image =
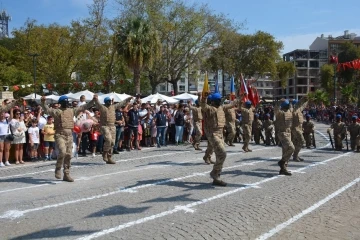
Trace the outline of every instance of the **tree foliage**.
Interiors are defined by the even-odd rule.
[[[335,72],[334,65],[329,64],[325,64],[320,68],[320,72],[321,86],[326,92],[331,93],[334,91],[334,76]]]
[[[286,87],[289,77],[296,73],[296,68],[293,63],[289,62],[280,61],[276,63],[276,74],[273,79],[279,80],[281,81],[281,85],[284,89]]]
[[[314,103],[318,105],[323,105],[321,104],[328,105],[330,104],[329,96],[328,92],[319,89],[314,92],[312,92],[308,93],[308,97],[309,101]]]

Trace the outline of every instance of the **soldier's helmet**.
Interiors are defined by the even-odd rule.
[[[292,102],[292,105],[296,105],[298,102],[299,101],[294,99]]]
[[[109,102],[111,102],[111,98],[109,97],[105,97],[104,99],[104,103]]]
[[[337,119],[341,119],[342,117],[342,115],[341,114],[337,114],[336,117]]]
[[[212,94],[211,94],[209,95],[208,96],[207,101],[212,101],[213,99],[212,98]]]
[[[270,118],[270,114],[266,114],[265,117]]]
[[[280,108],[285,108],[289,106],[290,102],[289,104],[289,100],[286,100],[282,102],[280,106],[282,107]]]
[[[306,114],[306,118],[309,118],[312,117],[308,114]]]
[[[358,116],[357,115],[353,115],[352,118],[353,120],[357,120],[358,118]]]
[[[199,101],[197,100],[195,100],[195,104],[198,105],[199,103]]]
[[[58,99],[58,103],[60,103],[64,101],[68,101],[68,97],[64,95],[62,96]]]
[[[220,93],[216,93],[212,94],[212,100],[221,100],[222,97]]]
[[[250,106],[251,106],[252,102],[249,100],[248,99],[245,103],[245,105]]]

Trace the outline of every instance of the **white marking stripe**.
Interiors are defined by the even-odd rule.
[[[257,240],[265,240],[271,237],[280,231],[298,220],[307,214],[311,213],[313,211],[329,201],[346,190],[359,182],[360,182],[360,177],[359,177],[341,188],[315,204],[303,211],[297,215],[291,218],[285,222],[278,225],[274,228],[270,230],[270,231],[258,237]]]
[[[283,175],[278,175],[273,177],[265,179],[255,183],[226,192],[214,196],[209,198],[200,200],[183,206],[176,206],[174,209],[162,212],[158,214],[153,215],[120,225],[115,227],[100,231],[77,239],[80,240],[88,240],[100,237],[127,228],[144,223],[150,221],[182,211],[185,209],[191,209],[196,206],[215,200],[225,197],[244,190],[257,187],[261,184],[274,180],[278,178],[283,177]],[[346,156],[349,154],[344,154],[329,159],[326,161],[331,161],[344,156]],[[318,164],[312,164],[309,166],[313,167]],[[301,169],[306,169],[306,167]]]

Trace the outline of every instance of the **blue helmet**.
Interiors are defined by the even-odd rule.
[[[199,101],[197,100],[195,100],[195,104],[198,105],[199,103]]]
[[[67,101],[68,99],[68,97],[64,95],[62,96],[58,99],[58,103],[60,103],[64,101]]]
[[[298,102],[299,101],[294,99],[292,102],[292,105],[296,105]]]
[[[214,93],[212,96],[212,100],[221,100],[222,97],[220,93]]]
[[[310,114],[306,114],[306,118],[310,118],[311,117]]]
[[[282,107],[280,108],[285,108],[289,106],[290,102],[289,104],[289,100],[284,100],[286,101],[282,102],[280,106]]]
[[[358,119],[358,116],[356,115],[354,115],[353,114],[352,119],[356,119],[354,120]]]
[[[245,105],[251,105],[253,103],[249,100],[248,99],[245,103]]]
[[[104,103],[111,101],[111,98],[109,97],[105,97],[104,99]]]
[[[266,114],[265,116],[270,118],[270,114]]]
[[[259,114],[257,113],[253,116],[258,117],[259,117]]]
[[[209,94],[207,98],[208,101],[212,101],[213,99],[211,94]]]
[[[341,114],[337,114],[336,117],[337,119],[338,117],[338,119],[342,117],[342,115]]]

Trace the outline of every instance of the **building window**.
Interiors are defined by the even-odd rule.
[[[181,78],[180,82],[183,83],[185,83],[185,78]]]
[[[160,90],[161,92],[165,92],[166,90],[166,86],[162,85],[160,85]]]
[[[179,91],[185,91],[185,86],[179,86]]]

